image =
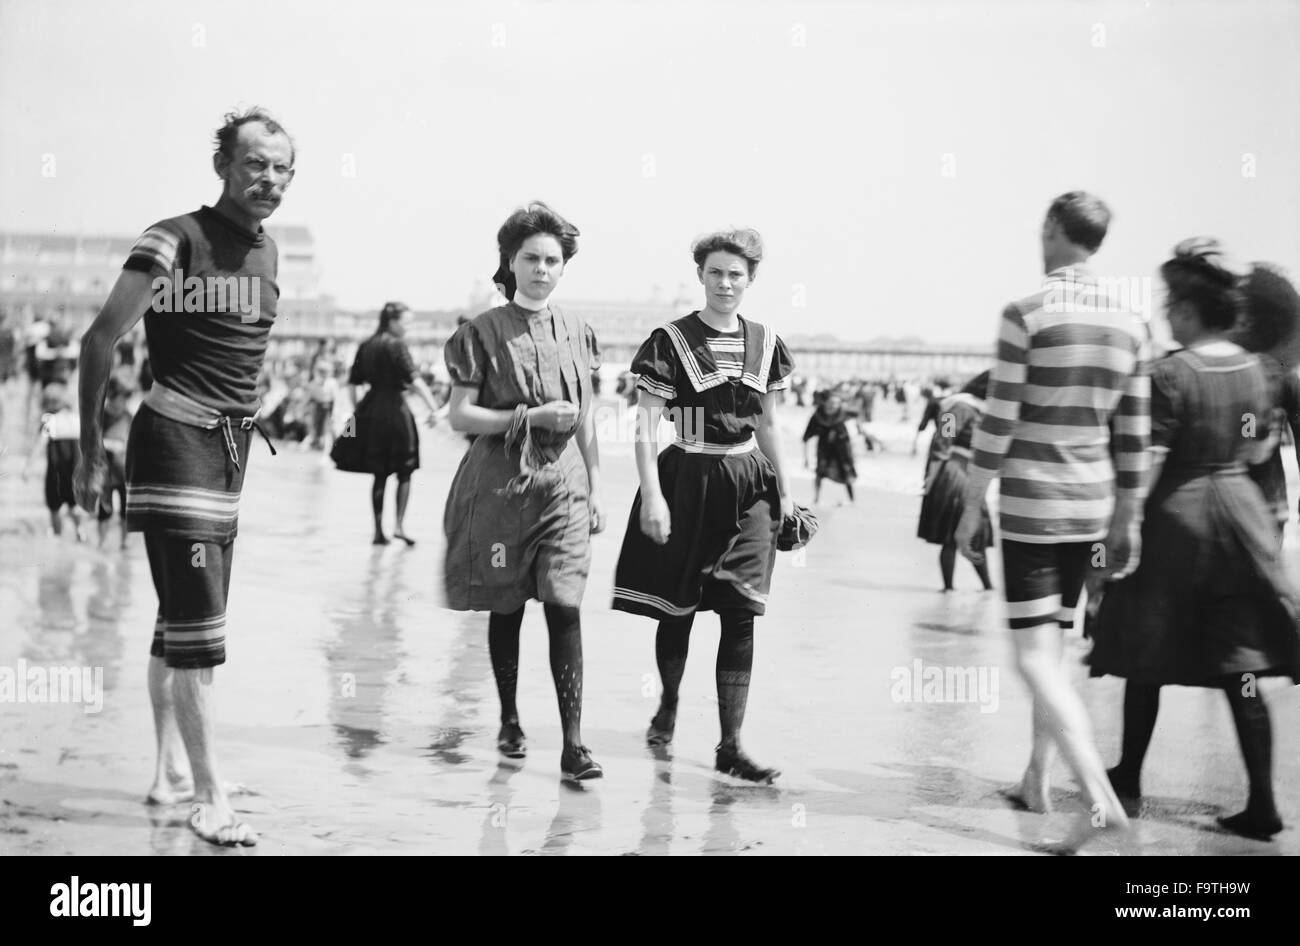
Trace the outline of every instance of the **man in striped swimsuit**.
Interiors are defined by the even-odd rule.
[[[971,547],[979,526],[979,511],[991,479],[1000,477],[1000,525],[1008,616],[1015,643],[1018,667],[1034,696],[1034,721],[1032,758],[1014,800],[1032,811],[1050,810],[1048,776],[1054,743],[1060,746],[1092,809],[1087,828],[1126,828],[1128,822],[1107,778],[1083,704],[1062,665],[1064,630],[1071,627],[1088,568],[1117,575],[1135,568],[1150,423],[1146,335],[1133,301],[1083,268],[1105,237],[1111,213],[1097,197],[1072,191],[1052,202],[1041,231],[1046,280],[1040,291],[1005,307],[984,418],[973,440],[965,511],[956,536],[960,550],[975,563],[982,563],[985,550]]]
[[[258,836],[236,817],[216,767],[211,710],[213,668],[225,662],[226,611],[239,500],[258,408],[257,384],[278,299],[276,246],[260,225],[277,209],[293,176],[294,148],[286,132],[260,109],[229,115],[217,135],[213,166],[224,187],[215,206],[159,222],[137,239],[105,306],[84,337],[80,390],[82,462],[74,479],[79,504],[95,510],[107,469],[101,418],[115,345],[143,316],[154,383],[132,423],[126,453],[127,529],[143,532],[159,605],[148,673],[158,749],[157,773],[147,801],[157,805],[193,801],[190,826],[208,842],[224,845],[256,845]]]

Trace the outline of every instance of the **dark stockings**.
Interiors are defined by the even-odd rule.
[[[689,635],[693,622],[694,614],[682,618],[661,621],[656,635],[656,658],[663,689],[659,709],[651,723],[655,729],[671,733],[675,726],[681,681],[684,673],[689,643]]]
[[[580,615],[577,608],[545,603],[544,608],[549,634],[551,668],[556,690],[565,748],[581,745],[581,721],[583,670]],[[517,611],[507,614],[492,612],[489,621],[489,651],[501,704],[502,736],[509,736],[519,729],[517,690],[519,651],[519,636],[524,610],[522,606]]]
[[[1113,787],[1118,795],[1134,798],[1140,797],[1140,774],[1157,719],[1160,699],[1160,688],[1156,685],[1131,682],[1126,683],[1123,708],[1123,729],[1121,755],[1118,765],[1108,773]]]
[[[945,591],[951,591],[954,587],[953,582],[957,548],[955,542],[941,546],[940,563]],[[986,591],[993,588],[986,562],[973,565]]]
[[[372,508],[374,524],[374,540],[377,545],[387,541],[383,533],[382,524],[382,516],[386,487],[386,476],[375,474],[372,489]]]
[[[716,681],[718,697],[722,747],[738,750],[740,733],[745,715],[753,661],[753,629],[754,615],[748,611],[726,610],[721,613],[721,633],[716,665]]]
[[[1220,820],[1224,825],[1240,833],[1253,836],[1270,836],[1281,830],[1282,824],[1274,802],[1272,780],[1272,739],[1270,718],[1262,694],[1255,687],[1252,695],[1244,695],[1241,681],[1235,679],[1225,684],[1224,691],[1231,708],[1249,784],[1249,794],[1246,809],[1239,814]]]

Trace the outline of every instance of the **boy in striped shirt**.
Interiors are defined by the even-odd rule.
[[[1146,335],[1134,304],[1083,267],[1105,238],[1111,213],[1094,195],[1076,191],[1059,196],[1050,206],[1041,232],[1046,279],[1041,289],[1004,309],[986,412],[975,435],[964,514],[956,535],[959,548],[974,562],[983,562],[983,551],[970,545],[978,529],[980,506],[992,478],[1000,476],[1000,524],[1008,616],[1015,642],[1018,666],[1034,697],[1034,733],[1031,760],[1013,800],[1032,811],[1050,811],[1048,776],[1054,743],[1064,752],[1092,809],[1088,827],[1125,828],[1128,821],[1111,787],[1093,740],[1087,713],[1062,666],[1064,630],[1071,627],[1088,568],[1119,575],[1135,566],[1149,429]]]

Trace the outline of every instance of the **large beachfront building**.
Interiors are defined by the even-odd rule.
[[[0,309],[23,326],[36,317],[66,321],[71,330],[82,331],[101,309],[133,244],[134,237],[0,231]],[[333,300],[321,293],[321,276],[310,231],[302,226],[267,227],[280,250],[279,269],[280,315],[313,331],[325,331],[332,323]]]

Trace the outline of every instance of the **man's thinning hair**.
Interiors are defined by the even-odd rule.
[[[1059,224],[1070,241],[1093,253],[1098,249],[1106,236],[1111,217],[1111,211],[1100,198],[1084,191],[1070,191],[1056,198],[1049,207],[1047,217]]]
[[[224,123],[215,133],[215,150],[229,160],[233,160],[235,145],[240,127],[251,122],[260,122],[270,134],[283,134],[289,140],[291,149],[291,166],[296,158],[296,147],[288,131],[272,117],[269,112],[259,106],[253,106],[243,111],[232,110],[224,115]]]

